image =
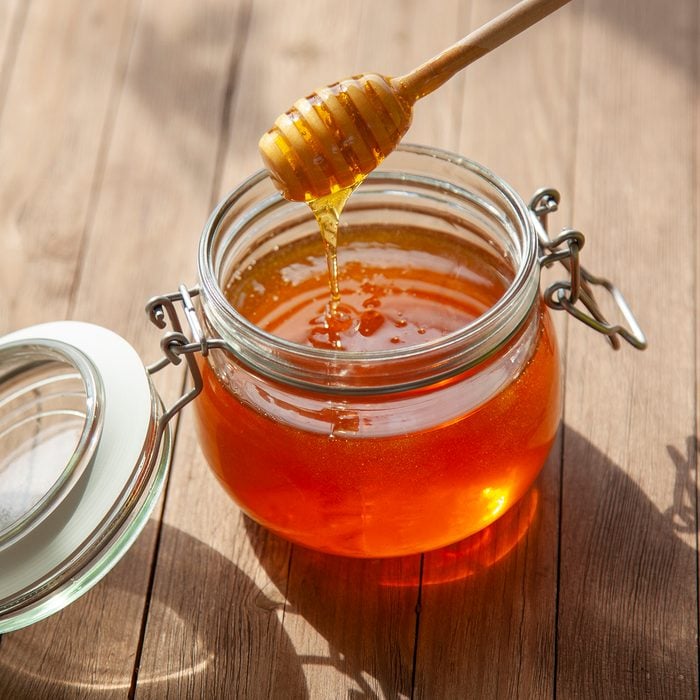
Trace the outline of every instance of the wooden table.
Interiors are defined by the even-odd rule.
[[[126,697],[227,698],[690,698],[698,695],[698,616],[696,499],[698,232],[698,78],[700,26],[697,0],[575,0],[571,5],[477,64],[420,104],[408,140],[455,150],[489,166],[527,197],[540,185],[554,185],[564,194],[555,229],[571,223],[588,235],[583,264],[620,283],[649,337],[649,350],[611,352],[601,336],[560,314],[557,323],[566,364],[564,417],[560,436],[532,493],[486,533],[441,552],[389,561],[355,561],[322,556],[291,546],[246,520],[214,481],[199,451],[188,410],[179,422],[175,455],[165,495],[137,544],[102,582],[62,613],[0,639],[0,698]],[[0,326],[5,331],[52,319],[73,318],[96,322],[123,334],[149,362],[158,356],[157,336],[142,310],[148,297],[194,280],[197,238],[215,201],[257,167],[256,140],[279,112],[312,88],[358,72],[401,73],[508,6],[509,0],[333,2],[100,0],[4,0],[0,5]],[[159,383],[166,397],[178,392],[183,374],[174,370]]]

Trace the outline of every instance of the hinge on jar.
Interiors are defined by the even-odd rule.
[[[632,311],[619,289],[607,279],[593,275],[580,265],[579,253],[585,242],[585,238],[581,232],[566,227],[556,238],[550,238],[547,229],[547,217],[558,209],[560,194],[556,189],[546,188],[537,191],[531,200],[529,206],[536,229],[541,250],[540,265],[547,268],[559,261],[569,273],[569,279],[556,282],[546,288],[543,295],[546,304],[552,309],[563,310],[595,330],[605,335],[614,349],[619,349],[621,337],[637,349],[646,349],[647,340]],[[595,299],[593,286],[601,287],[608,292],[627,325],[614,324],[607,320]]]
[[[177,292],[154,297],[148,301],[145,309],[152,323],[161,329],[167,328],[168,322],[173,329],[164,334],[160,342],[164,357],[145,368],[149,374],[154,374],[170,364],[179,365],[184,355],[192,381],[192,387],[164,412],[159,421],[162,427],[178,412],[200,394],[203,387],[202,376],[195,358],[195,353],[199,353],[206,358],[210,349],[225,347],[225,342],[220,339],[207,338],[201,326],[193,301],[200,291],[198,287],[188,288],[184,285],[180,285]],[[176,307],[177,303],[181,303],[190,333],[190,338],[184,333]]]

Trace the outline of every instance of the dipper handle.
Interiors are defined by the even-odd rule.
[[[434,91],[462,69],[520,33],[569,2],[571,0],[522,0],[518,4],[499,15],[409,73],[392,81],[408,100],[415,101]]]

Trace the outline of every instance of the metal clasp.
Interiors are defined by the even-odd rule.
[[[556,282],[546,288],[543,295],[546,304],[552,309],[563,310],[600,333],[605,335],[614,349],[619,349],[621,337],[638,350],[645,349],[648,341],[620,290],[607,279],[593,275],[580,265],[579,252],[586,242],[582,232],[566,227],[556,238],[550,238],[547,229],[547,216],[557,211],[560,200],[560,192],[551,188],[537,190],[528,207],[532,213],[541,251],[540,261],[541,267],[549,267],[559,261],[569,273],[569,279]],[[594,296],[593,286],[601,287],[608,292],[627,325],[613,324],[606,319]],[[586,310],[580,309],[581,304]]]
[[[154,297],[148,301],[145,309],[152,323],[161,329],[165,329],[169,322],[173,330],[164,334],[160,342],[164,357],[145,368],[150,375],[154,374],[170,364],[179,365],[184,355],[192,381],[192,388],[181,396],[169,409],[165,410],[159,421],[161,431],[171,418],[202,392],[203,384],[202,377],[195,358],[195,353],[199,353],[206,358],[210,349],[225,347],[224,340],[209,338],[203,332],[192,298],[199,294],[199,287],[188,288],[184,285],[179,285],[178,292]],[[191,336],[191,339],[183,331],[176,305],[181,303]]]

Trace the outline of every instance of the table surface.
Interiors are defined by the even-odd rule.
[[[457,151],[491,167],[527,198],[540,186],[558,187],[563,201],[552,227],[575,226],[587,235],[583,264],[620,284],[649,337],[648,351],[611,350],[601,335],[558,313],[556,321],[566,369],[563,427],[542,474],[526,498],[486,532],[440,552],[388,561],[347,560],[314,554],[280,540],[245,519],[216,483],[199,452],[189,410],[178,423],[175,455],[165,493],[140,539],[108,576],[64,612],[0,639],[0,697],[399,698],[698,697],[698,580],[696,514],[698,148],[699,13],[697,0],[574,0],[572,4],[476,64],[419,104],[408,140]],[[142,313],[145,299],[194,280],[198,236],[216,200],[259,166],[256,141],[278,113],[312,88],[358,72],[403,73],[509,5],[509,0],[316,2],[147,0],[3,1],[0,10],[0,326],[3,332],[55,318],[94,321],[121,333],[149,362],[158,356],[158,335]],[[178,392],[184,375],[176,368],[158,380],[167,398]]]

